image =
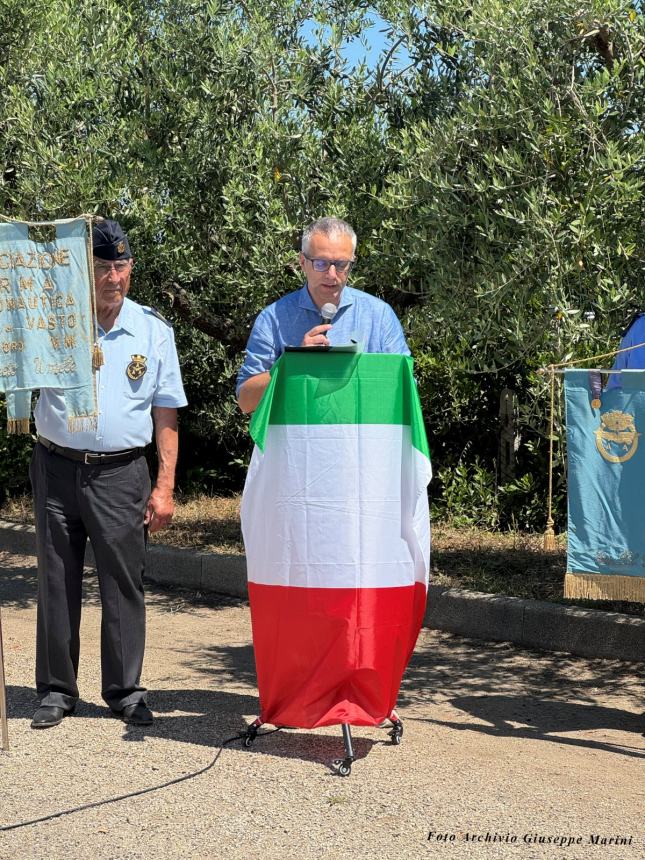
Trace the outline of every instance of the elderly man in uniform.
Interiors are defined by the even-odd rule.
[[[103,219],[93,229],[94,268],[98,330],[104,363],[96,375],[99,417],[95,431],[69,433],[63,391],[43,388],[35,412],[37,439],[30,468],[36,524],[39,586],[38,594],[36,680],[40,704],[31,724],[32,728],[51,728],[74,711],[79,694],[77,685],[83,561],[88,536],[95,554],[102,609],[101,640],[102,696],[113,713],[132,725],[149,725],[153,720],[140,682],[145,644],[145,610],[143,584],[146,534],[164,528],[172,519],[174,478],[178,451],[177,408],[186,405],[172,328],[156,311],[128,299],[133,262],[127,237],[117,222]],[[152,438],[153,426],[159,461],[157,480],[152,490],[144,450]]]
[[[283,297],[263,310],[257,317],[247,345],[245,361],[238,375],[236,394],[240,408],[247,414],[255,410],[270,380],[270,369],[288,345],[305,347],[348,344],[350,340],[357,341],[366,352],[410,354],[401,325],[391,307],[380,299],[345,285],[355,259],[356,235],[351,226],[342,219],[327,217],[314,222],[303,232],[299,262],[307,281],[302,288]],[[321,307],[330,303],[336,308],[332,324],[321,322]]]

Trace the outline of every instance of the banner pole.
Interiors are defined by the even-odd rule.
[[[4,663],[1,611],[0,609],[0,720],[1,726],[2,750],[9,751],[9,740],[7,714]]]

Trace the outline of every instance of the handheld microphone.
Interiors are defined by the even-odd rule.
[[[331,324],[335,315],[336,315],[338,309],[337,306],[332,303],[325,303],[320,310],[322,324]]]

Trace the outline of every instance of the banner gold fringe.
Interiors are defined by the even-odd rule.
[[[79,432],[88,432],[95,431],[98,425],[97,420],[97,416],[75,416],[73,417],[68,417],[67,422],[68,432],[72,433]]]
[[[564,598],[579,599],[623,601],[629,601],[645,603],[645,577],[618,575],[607,575],[584,573],[569,573],[565,573]]]
[[[9,418],[7,424],[7,434],[28,434],[30,431],[30,418],[25,418],[19,419]]]

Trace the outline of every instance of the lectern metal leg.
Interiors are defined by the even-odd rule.
[[[341,776],[349,776],[351,772],[351,768],[354,758],[351,734],[351,729],[349,724],[341,724],[345,749],[345,758],[334,761],[333,766],[334,770]]]
[[[353,762],[354,758],[352,743],[351,733],[351,729],[349,724],[342,724],[342,729],[344,744],[345,745],[346,757]]]

